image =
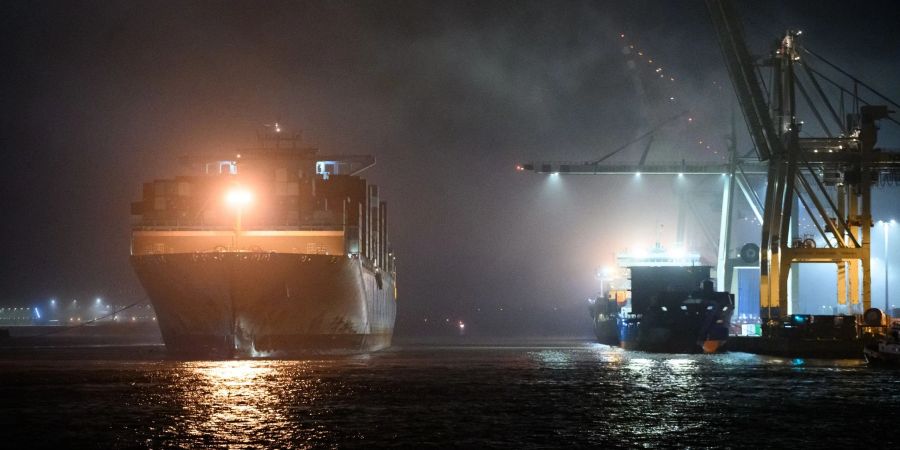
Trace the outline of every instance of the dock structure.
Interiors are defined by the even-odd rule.
[[[799,310],[799,283],[788,283],[797,264],[833,264],[837,273],[837,302],[859,318],[872,307],[870,250],[873,221],[871,202],[873,185],[900,180],[900,151],[878,147],[878,132],[880,123],[900,124],[890,108],[900,109],[900,105],[802,44],[800,30],[787,30],[763,60],[752,58],[739,20],[730,0],[705,0],[740,107],[754,145],[752,154],[738,156],[733,124],[727,163],[646,162],[654,131],[681,114],[659,124],[627,145],[650,138],[637,164],[609,163],[606,159],[623,150],[623,146],[593,161],[535,161],[518,164],[515,170],[554,175],[614,175],[725,176],[717,257],[717,283],[722,290],[731,287],[736,258],[729,258],[734,194],[739,191],[761,224],[758,252],[760,318],[773,324]],[[815,240],[800,238],[798,219],[803,212],[810,218],[823,245],[818,247]],[[823,136],[809,137],[800,117],[804,112],[811,115]],[[765,177],[765,193],[760,199],[747,176],[752,175]],[[817,69],[818,64],[840,75],[849,88]],[[766,87],[758,70],[761,65],[771,70],[771,83]],[[840,94],[839,100],[827,96],[825,87]],[[860,92],[877,99],[878,103],[867,101]],[[806,108],[802,113],[797,104],[802,101]],[[683,235],[681,219],[677,235]]]

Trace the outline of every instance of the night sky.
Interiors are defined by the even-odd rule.
[[[722,161],[734,103],[731,87],[704,4],[700,1],[502,2],[349,1],[319,2],[4,2],[0,16],[2,126],[0,305],[27,305],[54,297],[96,296],[137,299],[144,295],[128,263],[131,201],[139,199],[142,182],[183,172],[175,160],[180,154],[252,146],[262,124],[277,121],[326,153],[374,154],[379,164],[366,175],[389,203],[391,235],[399,267],[398,334],[442,334],[445,319],[466,321],[472,334],[585,334],[590,332],[584,299],[599,288],[593,272],[633,243],[652,244],[660,224],[663,244],[674,239],[676,207],[672,179],[647,179],[637,184],[629,177],[562,177],[558,180],[514,170],[516,163],[533,160],[582,160],[598,158],[683,110],[689,114],[664,127],[655,139],[650,161]],[[886,0],[852,8],[850,2],[751,2],[738,5],[753,52],[761,55],[786,28],[802,28],[806,44],[896,100],[900,98],[900,41],[897,37],[898,7]],[[876,219],[900,217],[896,187],[876,191]],[[696,179],[699,204],[716,221],[717,181]],[[885,124],[880,146],[900,149],[900,127]],[[696,225],[689,229],[689,243],[712,257]],[[610,161],[636,162],[642,146],[633,146]],[[738,115],[739,149],[751,149],[742,117]],[[758,240],[757,229],[744,224],[737,239]],[[750,214],[738,204],[736,214]]]

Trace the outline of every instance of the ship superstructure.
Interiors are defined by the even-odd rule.
[[[189,174],[144,183],[142,200],[132,203],[132,214],[137,218],[132,230],[131,261],[157,312],[159,326],[168,350],[175,354],[226,356],[279,356],[317,352],[353,352],[378,350],[390,345],[396,312],[395,261],[388,238],[387,204],[379,199],[378,186],[368,185],[358,174],[376,163],[370,155],[322,155],[314,148],[301,145],[299,135],[285,135],[277,124],[261,136],[257,148],[182,157],[182,162],[190,169]]]

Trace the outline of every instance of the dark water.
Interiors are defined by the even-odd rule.
[[[900,443],[897,435],[900,400],[900,371],[869,369],[859,360],[795,360],[740,354],[706,355],[652,355],[578,342],[550,342],[526,346],[464,346],[407,345],[369,356],[301,361],[233,361],[199,362],[144,360],[0,360],[0,418],[5,448],[44,446],[61,447],[339,447],[353,446],[560,447],[583,446],[626,447],[830,447],[837,446],[886,448]]]

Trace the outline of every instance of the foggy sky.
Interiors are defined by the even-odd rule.
[[[584,298],[599,288],[592,275],[597,266],[613,263],[613,254],[637,242],[652,244],[662,223],[664,244],[675,238],[674,179],[646,179],[639,185],[624,177],[564,177],[554,183],[541,175],[514,172],[515,163],[533,160],[581,160],[598,158],[680,111],[688,109],[695,122],[675,122],[660,133],[650,160],[721,161],[733,105],[731,87],[702,1],[516,2],[343,2],[4,2],[2,18],[2,198],[0,202],[4,257],[0,263],[0,303],[18,305],[64,295],[143,296],[129,265],[129,203],[139,198],[142,182],[183,172],[175,160],[181,154],[253,145],[259,126],[276,120],[327,153],[373,153],[379,163],[365,175],[389,202],[391,235],[399,267],[398,333],[430,333],[423,320],[467,320],[473,332],[540,333],[545,326],[588,332]],[[802,28],[807,43],[895,99],[900,98],[896,7],[890,2],[869,2],[865,10],[850,10],[844,2],[769,2],[738,5],[749,40],[758,55],[788,27]],[[628,66],[637,56],[622,51],[630,43],[645,51],[678,80],[663,88],[646,69]],[[876,193],[876,212],[899,218],[896,189]],[[717,221],[715,182],[697,179],[712,193],[698,200]],[[881,144],[900,149],[897,129],[885,126]],[[738,116],[739,148],[751,149],[742,118]],[[636,162],[641,145],[619,154],[614,160]],[[705,244],[695,224],[688,237],[698,248]],[[758,232],[750,226],[740,238],[758,240]]]

